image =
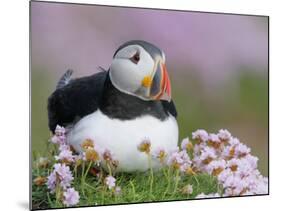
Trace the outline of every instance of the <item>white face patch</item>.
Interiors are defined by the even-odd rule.
[[[125,93],[141,97],[135,94],[138,89],[139,91],[142,87],[142,81],[145,76],[153,76],[154,72],[154,61],[148,52],[146,52],[144,48],[138,45],[130,45],[120,50],[115,56],[110,67],[110,78],[112,83],[116,88]],[[137,52],[139,55],[139,60],[136,64],[130,60]]]

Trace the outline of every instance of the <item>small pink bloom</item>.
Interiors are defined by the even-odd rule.
[[[220,143],[221,141],[218,136],[218,135],[212,133],[212,134],[209,135],[209,139],[211,142]]]
[[[224,129],[220,129],[218,135],[218,137],[222,140],[227,141],[231,139],[232,138],[231,134],[228,130]]]
[[[114,188],[116,184],[115,185],[116,179],[112,176],[107,176],[105,179],[105,183],[108,187],[110,189]]]
[[[78,192],[74,190],[76,189],[73,188],[69,188],[63,193],[64,199],[63,203],[67,206],[72,206],[78,204],[76,203],[80,203],[79,202],[80,197]]]
[[[54,157],[56,158],[54,159],[59,160],[65,162],[74,162],[74,155],[73,155],[71,150],[70,149],[69,145],[61,145],[59,149],[60,151],[59,155]]]
[[[198,139],[204,142],[205,142],[207,141],[209,136],[208,134],[205,130],[201,129],[199,129],[192,133],[192,138],[194,139]]]
[[[74,179],[70,170],[69,166],[67,166],[64,164],[58,163],[54,165],[54,169],[48,177],[47,184],[47,185],[50,190],[52,194],[55,190],[56,185],[58,184],[64,189],[69,188],[73,179]]]

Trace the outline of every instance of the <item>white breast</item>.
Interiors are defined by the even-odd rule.
[[[138,151],[137,147],[141,141],[147,138],[151,141],[151,151],[154,151],[156,148],[161,147],[168,151],[174,150],[177,146],[178,140],[178,127],[176,119],[172,116],[169,116],[165,121],[161,121],[154,117],[148,115],[132,120],[126,120],[110,119],[99,110],[81,119],[72,129],[69,133],[67,138],[69,143],[78,151],[81,151],[81,143],[88,138],[92,139],[98,145],[103,148],[109,149],[114,155],[119,162],[118,171],[124,171],[128,172],[133,171],[144,171],[149,168],[147,156],[145,153]],[[157,165],[155,161],[153,163],[154,168]]]

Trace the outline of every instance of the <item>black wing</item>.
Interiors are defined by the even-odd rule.
[[[103,90],[104,82],[106,78],[107,72],[104,71],[90,76],[72,80],[64,86],[61,86],[52,93],[48,100],[48,110],[49,128],[53,133],[57,125],[66,126],[72,123],[78,119],[83,117],[97,110],[101,97]]]
[[[177,111],[174,103],[172,99],[170,102],[166,101],[162,101],[162,104],[164,108],[164,110],[168,112],[176,118],[177,118]]]

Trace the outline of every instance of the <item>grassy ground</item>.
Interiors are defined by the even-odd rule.
[[[120,195],[116,195],[105,186],[102,179],[89,174],[86,179],[83,185],[80,179],[81,177],[80,172],[75,179],[73,185],[76,190],[80,193],[80,203],[76,206],[89,206],[102,205],[126,203],[148,202],[155,201],[183,200],[187,199],[191,199],[203,192],[207,194],[219,192],[220,190],[215,177],[205,174],[200,174],[193,176],[183,176],[179,178],[178,185],[176,182],[175,172],[171,173],[170,177],[166,177],[163,171],[168,171],[168,169],[163,169],[160,171],[154,172],[154,176],[152,190],[150,193],[150,175],[148,172],[140,173],[131,173],[133,174],[123,173],[118,174],[114,177],[117,179],[116,184],[122,188]],[[36,209],[64,207],[62,203],[56,201],[55,194],[50,194],[46,185],[38,186],[33,183],[32,192],[32,200],[33,208]],[[38,176],[47,176],[49,170],[45,169],[33,169],[33,180]],[[192,194],[185,193],[184,189],[189,183],[193,188]]]

